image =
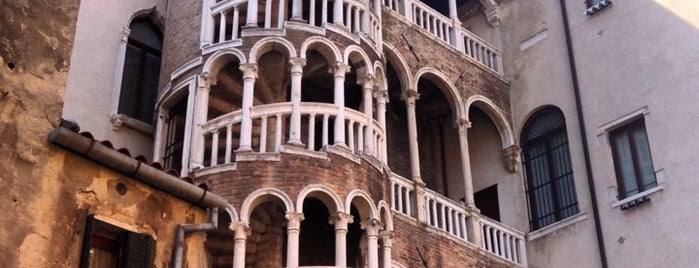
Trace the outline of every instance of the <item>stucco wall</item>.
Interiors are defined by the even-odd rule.
[[[593,16],[578,15],[581,7],[569,6],[570,20],[587,128],[586,137],[589,141],[607,253],[610,267],[632,266],[637,267],[694,267],[699,250],[695,245],[699,238],[694,224],[699,217],[694,198],[699,188],[695,175],[698,171],[696,153],[699,148],[696,138],[699,128],[694,122],[699,118],[699,90],[699,69],[695,66],[699,61],[699,3],[690,1],[645,0],[639,1],[619,0]],[[640,207],[625,211],[611,207],[612,200],[606,193],[615,191],[608,189],[617,185],[610,148],[605,141],[602,126],[643,107],[647,107],[646,126],[654,169],[663,190],[649,196],[653,201]]]
[[[119,1],[101,1],[82,1],[79,10],[75,35],[75,42],[70,59],[71,64],[64,98],[63,117],[77,121],[84,129],[88,130],[100,139],[110,139],[116,148],[127,147],[133,154],[146,156],[150,159],[152,155],[152,135],[141,132],[124,125],[118,130],[114,130],[110,118],[118,102],[121,80],[115,80],[117,72],[121,72],[118,60],[121,56],[119,50],[123,28],[128,29],[131,20],[137,12],[147,10],[156,6],[156,0],[141,1],[137,0]],[[164,7],[160,5],[158,12],[162,17]],[[115,86],[118,92],[115,94]]]

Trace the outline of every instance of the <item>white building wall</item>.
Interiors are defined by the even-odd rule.
[[[118,67],[119,49],[121,42],[122,29],[127,28],[132,15],[139,11],[149,9],[155,6],[157,2],[163,2],[159,7],[165,8],[165,1],[147,0],[127,0],[121,1],[92,0],[81,2],[78,18],[74,45],[72,54],[64,100],[63,118],[72,119],[78,122],[82,131],[89,131],[99,140],[110,140],[115,148],[128,147],[132,155],[144,155],[150,159],[152,155],[152,135],[141,132],[127,126],[122,125],[118,130],[114,130],[110,117],[118,100],[113,99],[115,84],[115,76],[122,70]]]
[[[532,232],[527,225],[523,230],[528,233],[528,259],[530,267],[600,267],[600,260],[596,237],[593,214],[586,172],[572,82],[559,3],[555,0],[529,0],[527,1],[505,1],[501,2],[502,18],[499,28],[502,40],[500,48],[503,52],[505,75],[511,82],[511,99],[513,127],[518,144],[522,128],[531,115],[539,109],[550,104],[561,109],[565,118],[580,214]],[[526,210],[519,214],[524,222],[530,221]],[[524,181],[524,172],[520,170],[519,179]],[[524,186],[520,191],[525,192]]]
[[[699,1],[642,0],[615,0],[612,5],[592,16],[581,15],[582,6],[569,5],[570,20],[587,128],[587,138],[590,143],[591,155],[605,240],[610,267],[695,267],[699,250],[696,246],[699,236],[696,230],[696,222],[699,218],[699,201],[694,200],[699,190],[699,181],[694,177],[699,171],[696,154],[699,148],[696,138],[699,128],[694,122],[699,118],[699,67]],[[614,202],[616,182],[611,150],[603,134],[604,125],[647,106],[646,127],[655,171],[662,190],[648,196],[652,201],[639,207],[624,211],[612,206]]]

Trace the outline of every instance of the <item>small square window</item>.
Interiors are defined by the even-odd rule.
[[[94,215],[89,215],[87,220],[80,263],[80,268],[111,268],[115,267],[144,268],[152,267],[154,243],[150,235],[131,232],[110,224],[106,223],[94,218]]]
[[[653,166],[645,124],[644,118],[641,117],[610,131],[609,135],[618,187],[618,199],[623,199],[642,192],[657,186],[657,182]]]

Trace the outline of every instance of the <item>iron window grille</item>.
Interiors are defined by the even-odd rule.
[[[552,107],[546,107],[534,114],[524,127],[521,139],[523,151],[522,151],[527,190],[527,197],[529,206],[530,226],[531,230],[536,230],[577,214],[579,212],[568,142],[564,116],[558,108]]]

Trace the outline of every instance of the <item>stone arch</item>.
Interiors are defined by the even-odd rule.
[[[265,53],[278,48],[279,44],[283,48],[282,51],[286,53],[291,57],[296,57],[297,53],[292,43],[285,39],[280,37],[266,37],[256,42],[249,52],[250,63],[256,63],[260,56],[264,55]]]
[[[244,201],[241,210],[240,220],[244,222],[248,222],[253,209],[258,205],[266,201],[276,197],[284,204],[286,212],[295,212],[293,202],[289,196],[281,190],[274,188],[263,188],[257,190],[250,194],[248,196]]]
[[[519,124],[518,125],[516,131],[513,126],[513,133],[517,133],[518,134],[514,136],[515,141],[521,143],[521,134],[527,122],[529,122],[531,118],[541,110],[547,108],[555,108],[559,109],[563,116],[567,119],[565,112],[558,106],[553,104],[544,104],[539,106],[538,106],[528,112],[522,119],[521,123]],[[568,122],[566,119],[566,123]]]
[[[349,45],[345,50],[343,57],[343,62],[349,65],[351,60],[358,63],[360,62],[364,62],[364,66],[357,70],[356,71],[357,75],[360,75],[360,71],[363,70],[362,74],[373,74],[374,70],[370,64],[371,62],[368,56],[359,46],[355,45]]]
[[[317,50],[319,53],[325,57],[329,64],[333,64],[336,62],[342,62],[341,53],[334,43],[327,39],[319,36],[315,36],[309,38],[305,40],[301,47],[300,52],[300,57],[306,59],[308,50],[313,49]]]
[[[390,45],[384,42],[384,51],[387,59],[391,64],[395,70],[398,75],[401,86],[401,90],[406,90],[410,88],[415,88],[415,85],[413,85],[413,76],[408,66],[407,62],[397,50]]]
[[[246,63],[247,59],[242,51],[234,48],[227,48],[229,49],[220,50],[216,52],[208,58],[203,67],[202,73],[208,73],[209,77],[213,78],[217,77],[219,71],[226,65],[230,62],[237,61],[241,64]],[[211,80],[215,82],[215,78]]]
[[[512,128],[509,122],[499,108],[489,99],[480,95],[476,95],[469,98],[466,103],[466,111],[465,116],[460,118],[468,120],[469,116],[468,112],[471,105],[473,105],[477,107],[487,114],[493,122],[498,130],[501,140],[503,149],[515,144],[515,140]]]
[[[151,6],[153,7],[141,9],[131,14],[130,18],[127,21],[123,29],[129,29],[130,26],[134,19],[148,17],[161,31],[164,29],[164,25],[162,17],[156,7],[157,6]]]
[[[296,211],[301,212],[303,211],[303,206],[305,198],[311,197],[315,198],[323,202],[330,212],[331,214],[334,212],[346,211],[339,196],[335,193],[328,187],[323,185],[317,184],[313,184],[305,187],[299,194],[297,198],[296,205]]]
[[[365,192],[356,188],[355,190],[350,191],[347,195],[345,202],[345,213],[351,214],[350,209],[352,205],[354,200],[357,199],[361,201],[359,204],[355,203],[355,207],[357,208],[361,216],[365,217],[367,219],[372,219],[377,218],[377,210],[376,205],[372,202],[372,198]]]
[[[384,224],[384,229],[389,231],[393,231],[394,230],[391,212],[390,206],[386,201],[382,200],[380,201],[379,201],[377,206],[378,210],[378,213],[380,221]]]
[[[230,204],[229,203],[225,209],[225,210],[228,214],[231,220],[231,222],[235,222],[239,220],[239,215],[235,208]]]
[[[414,86],[415,90],[417,90],[417,85],[421,78],[424,78],[430,81],[440,88],[442,92],[448,101],[453,114],[452,114],[454,119],[460,119],[464,115],[468,113],[464,111],[464,103],[461,97],[456,88],[449,80],[446,76],[439,71],[431,67],[424,67],[415,74],[415,78],[412,82]]]
[[[373,66],[374,72],[374,76],[376,80],[376,87],[380,90],[387,90],[388,88],[386,79],[385,74],[384,66],[378,61],[376,61]]]

